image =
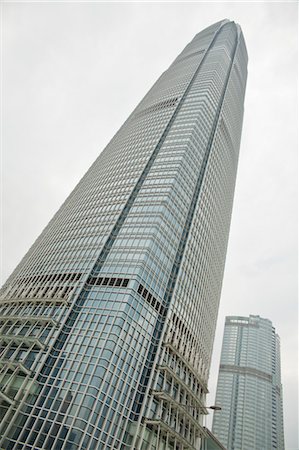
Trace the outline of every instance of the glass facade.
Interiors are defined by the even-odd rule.
[[[1,338],[0,411],[2,419],[0,431],[0,448],[29,450],[62,449],[199,449],[203,431],[202,422],[205,413],[205,399],[226,251],[240,143],[247,69],[246,49],[240,26],[225,19],[198,33],[152,87],[73,191],[3,286],[0,301]]]
[[[210,431],[209,429],[205,428],[204,429],[204,430],[206,434],[202,440],[200,450],[227,450],[216,438]]]
[[[213,432],[228,450],[284,450],[282,391],[280,368],[280,341],[270,320],[251,315],[247,317],[230,316],[226,318],[216,396],[216,404],[221,406],[222,410],[214,412],[213,423]]]

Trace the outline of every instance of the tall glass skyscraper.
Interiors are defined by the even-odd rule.
[[[0,409],[1,413],[0,448],[19,450],[72,449],[200,449],[208,377],[226,252],[240,141],[247,68],[246,50],[240,26],[224,19],[196,35],[149,91],[73,191],[4,285],[0,302],[1,342]]]
[[[213,419],[213,432],[228,450],[284,450],[282,391],[280,367],[280,341],[270,320],[251,315],[247,317],[230,316],[226,318],[220,364],[216,398],[216,404],[221,406],[221,411],[215,411]]]

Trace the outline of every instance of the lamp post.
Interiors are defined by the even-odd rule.
[[[205,408],[213,410],[218,411],[222,410],[222,407],[217,405],[213,405]]]
[[[212,405],[210,406],[206,406],[206,409],[209,409],[215,411],[221,411],[222,409],[222,407],[218,405]],[[202,446],[202,450],[207,450],[207,446],[208,442],[207,440],[207,436],[203,436],[203,443],[204,445]],[[203,427],[207,430],[206,426]]]

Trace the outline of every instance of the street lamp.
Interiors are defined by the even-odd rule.
[[[222,407],[218,405],[212,405],[210,406],[206,406],[206,409],[209,409],[215,411],[221,411],[222,409]],[[203,438],[203,443],[202,450],[206,450],[208,445],[207,438],[208,435],[204,435]],[[204,425],[205,433],[209,432],[208,428]],[[206,418],[205,419],[206,421]]]
[[[213,405],[205,408],[213,410],[218,411],[222,410],[222,407],[217,405]]]

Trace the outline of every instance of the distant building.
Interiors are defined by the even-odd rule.
[[[223,275],[239,152],[247,71],[247,51],[240,26],[228,20],[223,20],[198,33],[152,87],[67,199],[5,284],[1,292],[0,311],[1,330],[0,369],[0,448],[7,450],[110,450],[200,449],[205,413],[205,399]]]
[[[250,317],[226,316],[216,397],[216,404],[221,406],[221,411],[214,411],[212,431],[228,450],[284,450],[282,391],[280,367],[280,342],[271,321],[257,316],[250,315]]]

